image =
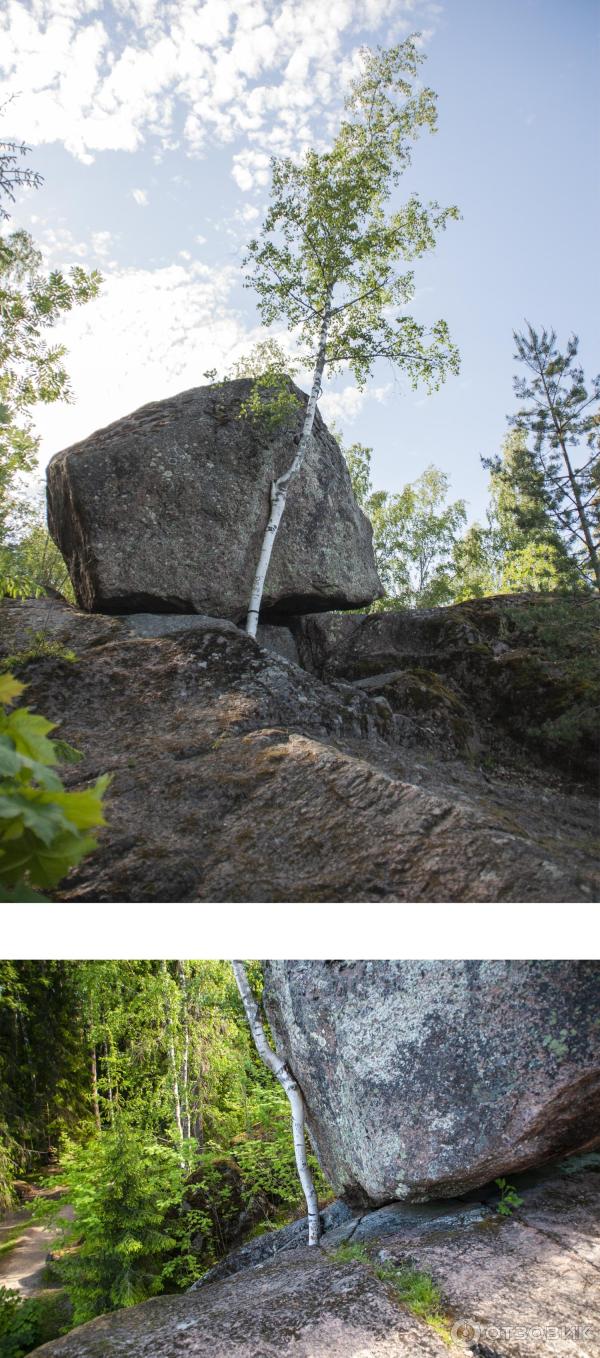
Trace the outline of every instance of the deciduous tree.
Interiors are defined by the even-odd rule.
[[[411,162],[412,144],[423,130],[436,130],[436,97],[430,89],[418,87],[417,76],[421,57],[414,37],[386,51],[363,51],[363,73],[353,82],[345,103],[346,113],[330,151],[309,150],[298,164],[289,158],[273,159],[271,203],[258,239],[251,240],[246,260],[248,285],[257,289],[259,310],[266,325],[283,320],[298,333],[306,364],[313,373],[306,409],[289,466],[271,485],[269,514],[249,601],[247,631],[255,636],[267,570],[291,481],[299,472],[308,447],[325,369],[335,373],[347,365],[361,388],[366,383],[378,358],[386,358],[405,372],[414,386],[421,380],[432,390],[450,373],[458,370],[458,352],[449,337],[446,321],[440,320],[429,331],[405,311],[414,293],[413,271],[399,272],[400,262],[409,263],[433,248],[437,234],[458,211],[455,207],[442,208],[435,202],[424,205],[414,193],[397,211],[386,211],[392,190]]]

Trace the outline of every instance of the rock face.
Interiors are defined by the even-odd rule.
[[[466,1210],[444,1218],[414,1210],[411,1219],[395,1210],[370,1214],[356,1230],[364,1251],[361,1261],[341,1262],[332,1251],[334,1232],[325,1236],[322,1249],[301,1249],[181,1296],[162,1297],[121,1312],[102,1317],[35,1351],[46,1358],[203,1358],[444,1358],[449,1352],[465,1358],[598,1358],[600,1319],[597,1279],[600,1262],[600,1173],[570,1166],[569,1173],[522,1190],[523,1204],[511,1218],[500,1218],[494,1210]],[[408,1266],[430,1276],[441,1293],[442,1315],[451,1346],[424,1320],[417,1318],[398,1298],[393,1283],[376,1276],[383,1265],[389,1275]]]
[[[572,777],[597,783],[600,731],[598,712],[600,705],[600,598],[596,595],[525,594],[476,599],[448,608],[391,611],[374,614],[309,616],[295,620],[294,628],[301,664],[324,680],[344,680],[387,699],[394,711],[421,729],[420,741],[427,745],[427,724],[431,729],[429,743],[472,756],[484,752],[494,762],[519,746],[528,750],[532,758],[564,768]]]
[[[564,789],[554,773],[535,769],[525,748],[517,765],[489,773],[448,746],[445,715],[438,744],[430,708],[411,719],[393,710],[385,695],[337,679],[326,683],[280,655],[263,649],[228,621],[204,617],[119,617],[85,613],[54,600],[4,601],[0,605],[0,653],[27,684],[26,701],[60,724],[60,734],[84,753],[82,762],[66,769],[65,780],[71,787],[85,786],[103,771],[112,775],[99,847],[60,887],[58,899],[102,901],[573,901],[594,899],[596,810],[592,798]],[[76,663],[61,657],[61,646],[76,653]],[[36,656],[35,635],[45,643]],[[18,652],[30,656],[19,665]]]
[[[270,482],[290,464],[291,433],[272,434],[251,420],[239,417],[240,406],[250,393],[251,381],[242,379],[214,387],[200,387],[148,405],[54,456],[47,470],[49,529],[67,562],[77,598],[83,609],[113,613],[140,611],[192,612],[243,620],[268,514]],[[346,464],[335,441],[317,413],[312,440],[299,477],[293,482],[267,576],[263,606],[265,613],[356,607],[369,603],[382,593],[375,567],[370,523],[355,501]],[[307,397],[294,387],[298,399],[305,404]]]
[[[600,966],[594,962],[466,961],[329,962],[273,961],[266,963],[264,999],[278,1049],[290,1065],[305,1095],[310,1132],[327,1178],[344,1197],[372,1203],[451,1196],[600,1141],[600,1032],[597,1021]]]

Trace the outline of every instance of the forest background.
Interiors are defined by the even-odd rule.
[[[48,1333],[165,1291],[181,1291],[238,1243],[306,1212],[296,1171],[287,1096],[256,1054],[230,964],[218,961],[4,961],[0,963],[0,1209],[6,1211],[33,1185],[65,1188],[57,1198],[35,1200],[38,1217],[54,1220],[69,1202],[75,1219],[57,1221],[64,1232],[49,1271],[48,1290],[26,1303],[0,1289],[0,1337],[28,1325],[37,1344]],[[308,1155],[322,1204],[333,1196],[311,1151]],[[248,969],[256,996],[263,990],[260,966],[251,962]],[[10,1252],[10,1237],[0,1248]]]

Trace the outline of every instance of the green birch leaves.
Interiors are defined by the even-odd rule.
[[[430,89],[418,87],[417,72],[423,58],[413,37],[390,49],[363,52],[363,72],[350,88],[345,105],[346,115],[329,151],[308,150],[298,164],[289,157],[273,159],[271,202],[259,237],[249,243],[246,259],[246,285],[257,289],[259,314],[267,325],[282,319],[296,331],[306,357],[313,355],[327,308],[331,305],[325,364],[334,372],[348,365],[360,387],[364,386],[378,358],[386,358],[406,372],[413,386],[421,381],[434,390],[449,372],[458,372],[459,358],[443,319],[429,330],[403,311],[415,294],[412,270],[399,271],[399,264],[412,262],[434,247],[437,233],[459,214],[456,207],[442,208],[435,201],[425,205],[414,194],[392,212],[385,210],[395,184],[411,163],[412,145],[422,130],[436,130],[436,97]]]

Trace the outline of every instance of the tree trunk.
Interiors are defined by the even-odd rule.
[[[291,1072],[270,1046],[263,1027],[258,1008],[249,984],[244,964],[239,961],[232,961],[232,967],[256,1048],[262,1060],[272,1072],[285,1091],[291,1106],[293,1138],[297,1169],[307,1205],[308,1221],[308,1246],[318,1245],[320,1235],[320,1221],[317,1197],[306,1155],[305,1132],[305,1111],[302,1093]]]
[[[107,1042],[105,1040],[103,1044],[104,1052],[104,1056],[106,1072],[107,1089],[107,1093],[109,1104],[109,1111],[111,1126],[114,1122],[113,1101],[113,1092],[111,1078],[111,1069],[109,1053]]]
[[[161,962],[164,979],[164,994],[167,1023],[167,1042],[171,1072],[174,1112],[174,1120],[176,1125],[179,1141],[184,1141],[181,1114],[181,1107],[175,1048],[173,1025],[169,989],[169,979],[166,960]]]
[[[97,1057],[96,1046],[93,1044],[91,1056],[92,1098],[96,1127],[99,1134],[101,1131],[101,1120],[99,1104],[97,1068]]]
[[[183,1106],[182,1124],[185,1138],[189,1139],[191,1135],[191,1126],[189,1092],[189,1025],[187,983],[185,972],[185,963],[180,960],[177,964],[182,998],[184,1042],[182,1064],[182,1084]]]
[[[264,534],[258,563],[252,587],[246,623],[246,631],[252,638],[256,636],[265,581],[276,536],[285,507],[289,486],[302,465],[312,431],[317,404],[321,391],[321,384],[325,361],[327,339],[331,314],[331,307],[329,299],[323,317],[311,391],[309,398],[297,452],[289,468],[270,484],[270,513]]]
[[[596,546],[594,542],[576,478],[568,453],[562,426],[556,412],[556,407],[549,390],[543,365],[538,355],[538,367],[542,380],[557,440],[561,450],[581,526],[597,588],[600,590],[600,563]]]
[[[579,489],[571,464],[564,439],[559,434],[559,440],[577,510],[591,565],[596,581],[596,586],[600,591],[600,563],[597,550],[593,540],[587,515],[584,508]]]

